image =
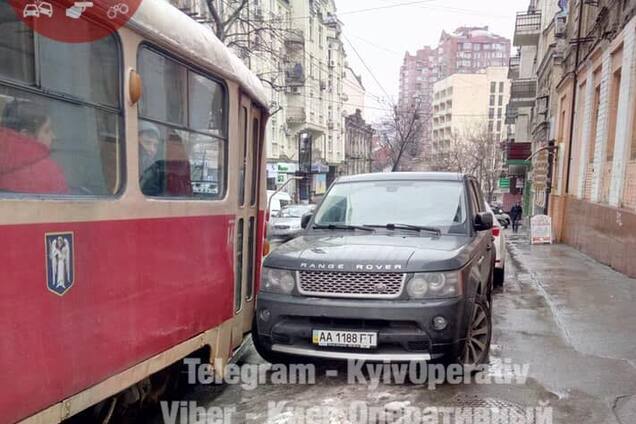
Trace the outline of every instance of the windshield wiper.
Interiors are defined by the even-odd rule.
[[[424,231],[434,233],[441,236],[442,232],[441,229],[434,227],[421,226],[417,225],[407,224],[394,223],[390,223],[385,225],[365,225],[365,227],[380,228],[385,228],[392,231],[397,229],[417,231],[420,232]]]
[[[330,224],[326,225],[315,225],[311,228],[315,229],[319,229],[340,230],[360,230],[373,232],[375,230],[369,226],[345,225],[347,224]]]

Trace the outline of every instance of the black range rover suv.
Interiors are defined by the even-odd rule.
[[[293,355],[331,359],[353,359],[375,361],[439,361],[477,365],[487,360],[491,334],[490,303],[495,253],[491,234],[492,216],[488,213],[477,181],[470,176],[446,173],[393,173],[360,175],[340,178],[332,185],[315,214],[303,216],[304,233],[271,253],[264,262],[253,333],[255,347],[265,359],[274,362]]]

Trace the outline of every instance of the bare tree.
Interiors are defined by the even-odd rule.
[[[503,163],[503,152],[501,144],[488,129],[486,124],[480,124],[470,127],[460,134],[455,132],[451,135],[449,148],[439,155],[437,162],[440,170],[465,173],[475,176],[479,182],[489,202],[493,200],[498,181],[501,174]]]
[[[425,128],[424,121],[424,117],[420,103],[417,103],[406,107],[392,106],[390,114],[381,122],[379,130],[381,147],[388,153],[392,172],[405,170],[409,161],[417,157],[421,152],[420,142],[422,139],[422,134]]]
[[[259,7],[252,7],[250,0],[205,0],[211,17],[209,24],[216,35],[222,42],[232,49],[250,65],[251,57],[257,57],[268,64],[256,73],[260,80],[276,91],[282,91],[286,88],[285,77],[283,66],[288,56],[285,46],[285,41],[298,34],[293,30],[289,16],[283,14],[266,16]]]

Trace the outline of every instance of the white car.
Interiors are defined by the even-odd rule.
[[[292,203],[291,197],[288,193],[282,192],[277,193],[272,190],[268,190],[267,193],[269,209],[270,216],[275,216],[283,207],[288,205]]]
[[[487,209],[493,216],[493,226],[491,230],[493,235],[496,252],[496,259],[494,273],[494,283],[495,287],[499,286],[503,286],[505,274],[506,245],[505,243],[504,232],[502,226],[489,205],[486,205]]]
[[[299,235],[303,231],[301,224],[303,216],[314,211],[317,205],[312,204],[297,204],[284,206],[276,215],[271,217],[271,220],[268,233],[268,238],[273,239],[289,240]]]

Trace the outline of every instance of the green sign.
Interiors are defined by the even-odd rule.
[[[504,189],[509,189],[510,187],[510,179],[506,177],[499,179],[499,188]]]

